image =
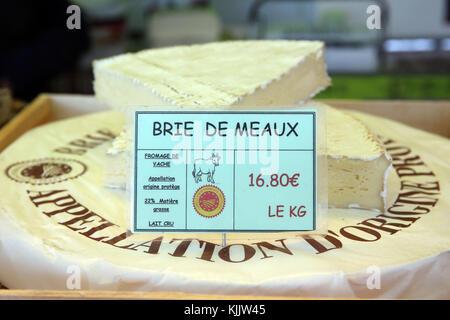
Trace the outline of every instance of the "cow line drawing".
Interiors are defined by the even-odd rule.
[[[217,166],[219,165],[220,157],[218,154],[213,152],[210,158],[204,159],[205,158],[195,159],[194,162],[194,167],[192,173],[196,183],[201,182],[202,180],[201,176],[203,175],[207,175],[207,181],[211,183],[215,183],[214,178],[214,174]]]

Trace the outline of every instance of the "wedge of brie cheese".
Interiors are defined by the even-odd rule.
[[[353,208],[372,209],[380,211],[384,211],[387,205],[386,201],[387,183],[388,174],[392,167],[390,156],[385,151],[379,139],[371,133],[363,123],[347,112],[343,112],[331,107],[327,107],[327,143],[328,165],[328,200],[329,206],[344,208]]]
[[[140,105],[145,106],[161,106],[171,104],[181,106],[224,106],[297,104],[305,101],[330,84],[324,59],[324,43],[319,41],[255,40],[253,41],[231,41],[188,46],[184,46],[147,50],[136,53],[125,54],[94,62],[94,88],[97,99],[115,108]]]
[[[326,72],[323,43],[316,41],[290,41],[282,40],[264,41],[236,41],[148,50],[132,54],[126,54],[94,62],[94,87],[97,99],[117,109],[135,106],[165,106],[170,105],[212,109],[235,109],[276,105],[294,105],[304,102],[329,85],[330,80]],[[332,108],[327,108],[328,180],[329,205],[337,207],[356,207],[383,211],[385,207],[385,185],[390,162],[380,143],[361,122],[349,115]],[[130,170],[130,138],[125,130],[114,142],[109,151],[110,159],[105,169],[105,186],[125,188]]]

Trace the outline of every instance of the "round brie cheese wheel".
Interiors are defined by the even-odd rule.
[[[123,118],[115,111],[106,111],[55,122],[29,131],[0,154],[0,282],[12,289],[55,289],[163,291],[210,294],[304,297],[419,298],[448,298],[450,294],[450,229],[450,197],[450,143],[447,139],[382,118],[351,112],[382,138],[394,164],[388,182],[388,196],[392,206],[384,213],[355,209],[328,209],[328,234],[311,236],[286,234],[281,233],[269,239],[249,240],[238,234],[228,234],[226,245],[222,245],[217,234],[128,234],[127,227],[128,194],[124,191],[105,188],[102,180],[105,164],[109,160],[106,152],[112,140],[122,130]]]

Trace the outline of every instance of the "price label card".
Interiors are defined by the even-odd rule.
[[[131,230],[136,233],[157,232],[257,232],[312,231],[316,229],[317,205],[317,176],[316,109],[296,111],[172,111],[134,111],[134,153]]]

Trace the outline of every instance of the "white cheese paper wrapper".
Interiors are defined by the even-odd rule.
[[[384,119],[356,113],[372,130],[382,136],[394,161],[394,167],[389,178],[388,196],[393,206],[385,213],[353,209],[330,209],[328,215],[328,236],[287,238],[282,235],[276,240],[250,241],[229,234],[226,248],[206,234],[135,235],[126,238],[125,222],[126,194],[120,191],[104,188],[102,182],[104,164],[107,160],[106,151],[113,136],[120,132],[124,122],[117,112],[108,111],[61,121],[34,129],[23,136],[0,155],[0,282],[12,289],[59,289],[177,291],[196,293],[314,297],[411,298],[450,298],[450,197],[450,140]]]

